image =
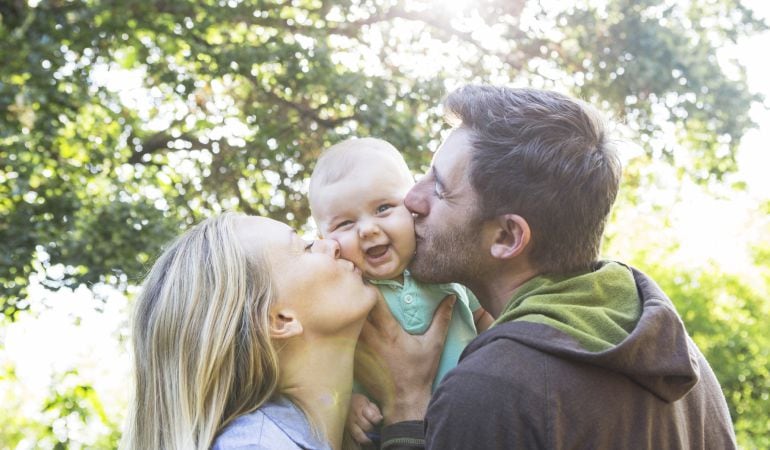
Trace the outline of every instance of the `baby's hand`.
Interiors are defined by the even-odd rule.
[[[356,393],[352,393],[346,427],[353,438],[360,445],[372,443],[368,436],[365,433],[372,431],[375,425],[382,421],[382,415],[377,405],[371,402],[366,396]]]

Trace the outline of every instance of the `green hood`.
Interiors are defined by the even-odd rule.
[[[618,344],[630,334],[640,317],[642,307],[631,270],[622,265],[612,262],[605,262],[595,271],[578,275],[566,276],[545,275],[533,278],[518,288],[495,324],[512,321],[525,321],[549,325],[566,333],[573,337],[587,350],[594,352],[606,350]]]

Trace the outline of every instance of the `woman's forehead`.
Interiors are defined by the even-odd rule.
[[[252,216],[240,217],[236,225],[237,231],[247,249],[252,249],[270,247],[282,247],[290,245],[296,238],[296,233],[287,225],[283,223],[269,218]]]

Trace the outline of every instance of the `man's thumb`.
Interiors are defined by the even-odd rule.
[[[451,318],[454,305],[456,301],[456,295],[449,295],[444,298],[434,314],[431,326],[425,334],[436,335],[442,338],[441,343],[445,340]]]

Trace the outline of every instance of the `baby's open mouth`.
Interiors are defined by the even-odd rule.
[[[376,258],[381,256],[385,254],[386,253],[389,246],[387,245],[379,245],[372,247],[367,250],[366,251],[367,256],[373,257]]]

